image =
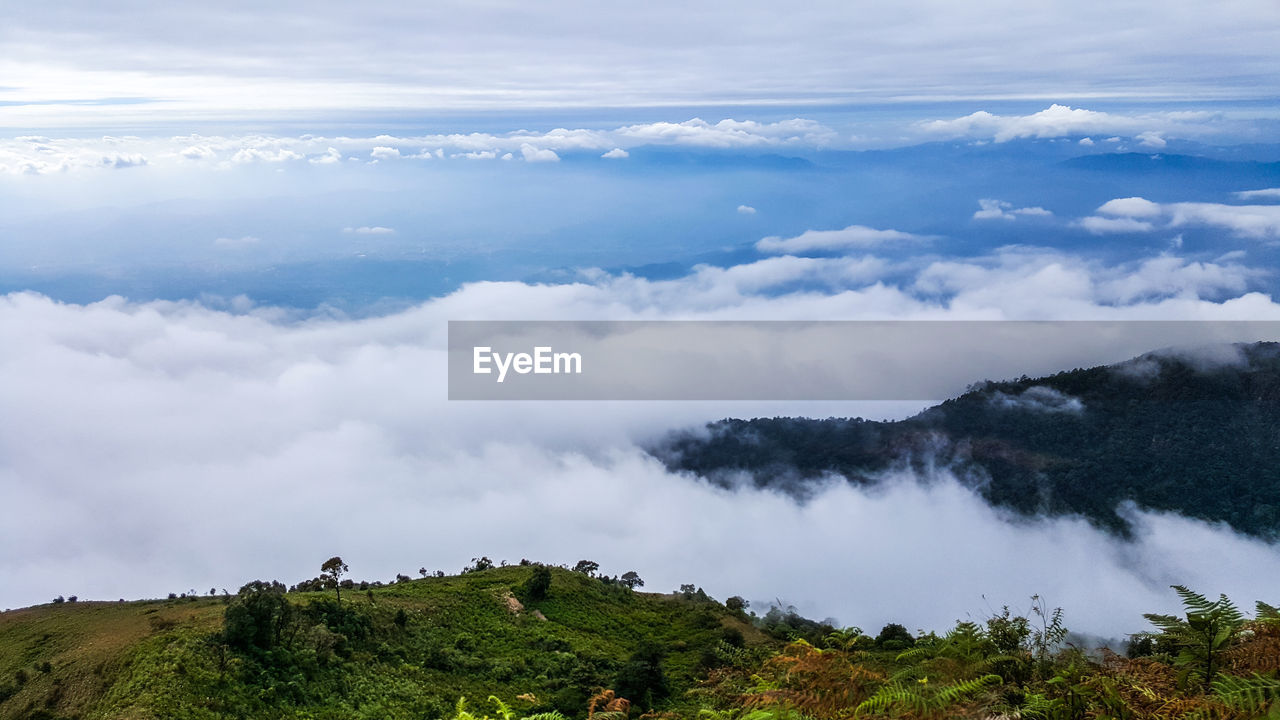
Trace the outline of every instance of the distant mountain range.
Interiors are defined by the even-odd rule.
[[[872,485],[894,468],[913,468],[923,476],[929,466],[945,465],[992,504],[1026,515],[1080,515],[1123,536],[1131,529],[1119,510],[1127,501],[1147,508],[1230,525],[1240,532],[1268,539],[1280,538],[1280,343],[1222,346],[1198,354],[1150,353],[1116,365],[1077,369],[1046,377],[979,383],[962,395],[902,421],[791,418],[725,419],[698,430],[676,432],[649,450],[672,470],[686,471],[726,487],[746,483],[806,497],[823,478],[839,474],[855,485]]]

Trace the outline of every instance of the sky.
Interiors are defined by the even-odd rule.
[[[1218,3],[813,2],[795,11],[756,1],[691,9],[687,4],[513,3],[225,3],[202,7],[138,1],[110,7],[81,1],[13,7],[0,30],[0,423],[0,609],[72,594],[85,598],[151,597],[272,578],[291,583],[316,575],[320,560],[340,553],[359,577],[387,579],[423,567],[456,571],[475,556],[571,563],[588,556],[613,575],[636,569],[654,591],[694,582],[717,598],[786,599],[807,614],[873,629],[888,621],[935,629],[1040,595],[1065,608],[1069,626],[1113,636],[1143,629],[1142,612],[1176,610],[1175,582],[1249,603],[1280,597],[1278,547],[1220,527],[1129,507],[1139,532],[1123,543],[1073,519],[1015,521],[991,510],[940,467],[927,477],[890,476],[876,493],[833,484],[805,504],[763,491],[721,489],[667,471],[642,448],[665,433],[725,417],[789,414],[903,417],[920,403],[465,403],[446,399],[445,343],[448,320],[513,319],[1279,320],[1280,206],[1280,8],[1267,0]]]

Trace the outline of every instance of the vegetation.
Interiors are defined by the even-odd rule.
[[[1174,588],[1185,608],[1180,615],[1147,615],[1151,628],[1134,636],[1126,657],[1106,650],[1091,654],[1069,644],[1061,610],[1051,610],[1035,597],[1028,617],[1005,609],[982,622],[961,622],[945,633],[916,632],[892,622],[875,634],[813,622],[782,606],[750,616],[742,597],[722,605],[691,584],[667,595],[640,593],[613,577],[526,562],[516,566],[469,567],[463,574],[374,586],[339,603],[326,589],[291,591],[276,581],[251,581],[236,594],[155,601],[57,603],[0,614],[0,718],[417,718],[427,720],[626,720],[630,717],[712,720],[831,720],[862,717],[957,718],[1280,718],[1280,610],[1261,601],[1251,619],[1225,597],[1213,600],[1181,586]]]
[[[1130,529],[1118,509],[1126,502],[1206,520],[1226,522],[1241,532],[1274,539],[1280,532],[1280,401],[1280,344],[1261,343],[1239,347],[1241,362],[1208,366],[1173,356],[1147,355],[1119,365],[1075,370],[1042,378],[980,383],[964,394],[898,423],[851,419],[764,418],[751,420],[725,419],[697,432],[678,433],[650,450],[672,469],[688,471],[728,487],[747,474],[759,486],[775,487],[804,498],[816,481],[835,472],[860,485],[873,483],[889,469],[913,464],[923,473],[928,467],[948,466],[993,504],[1027,514],[1081,514],[1122,535]]]

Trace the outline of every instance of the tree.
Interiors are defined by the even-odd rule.
[[[635,706],[644,709],[651,709],[669,694],[669,687],[662,667],[663,651],[654,643],[644,643],[630,658],[619,671],[615,686],[618,696],[629,698]]]
[[[527,600],[534,601],[545,599],[549,590],[552,580],[552,575],[549,569],[544,565],[536,565],[529,579],[525,584],[524,589],[524,594]]]
[[[621,580],[622,584],[626,585],[629,589],[633,590],[644,585],[644,581],[640,577],[635,571],[628,571],[621,576]]]
[[[285,586],[278,582],[253,581],[241,587],[237,595],[225,610],[224,635],[226,643],[232,647],[244,650],[255,649],[263,651],[269,650],[283,642],[285,629],[293,622],[293,607],[285,595]]]
[[[585,574],[589,576],[594,576],[595,572],[599,570],[599,564],[593,561],[584,559],[579,561],[574,567],[572,571]]]
[[[902,650],[911,647],[915,644],[915,639],[905,627],[897,623],[890,623],[885,625],[875,639],[876,646],[886,650]]]
[[[726,608],[734,612],[742,612],[749,607],[749,602],[740,596],[732,596],[725,601]]]
[[[339,556],[334,556],[323,563],[321,568],[322,576],[332,581],[332,583],[337,593],[337,600],[340,607],[341,602],[340,591],[340,577],[350,569],[348,567]]]

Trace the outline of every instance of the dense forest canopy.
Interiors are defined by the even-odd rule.
[[[789,418],[725,419],[698,430],[675,433],[650,449],[672,469],[690,472],[719,484],[733,485],[747,479],[756,486],[781,489],[804,498],[822,478],[835,474],[858,484],[874,484],[892,467],[913,466],[922,474],[935,463],[947,466],[992,504],[1029,515],[1079,514],[1120,534],[1130,529],[1119,511],[1127,500],[1145,508],[1227,523],[1242,533],[1274,539],[1280,527],[1280,344],[1260,343],[1219,348],[1208,354],[1151,353],[1117,365],[1065,371],[1048,377],[977,383],[966,393],[903,421]]]

